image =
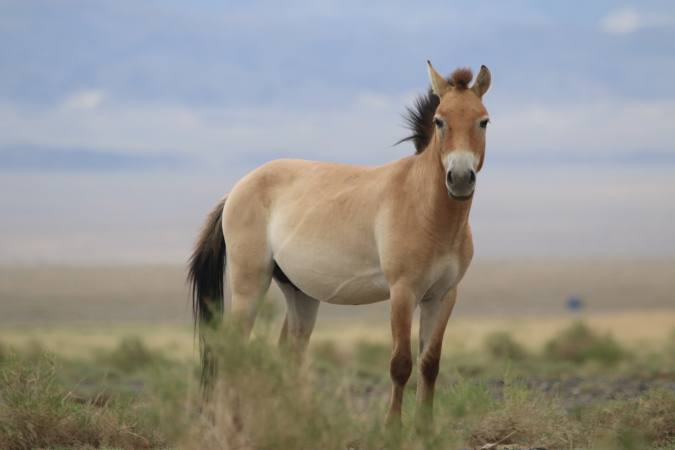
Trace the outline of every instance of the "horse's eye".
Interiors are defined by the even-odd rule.
[[[489,119],[485,119],[480,122],[480,127],[484,129],[485,129],[489,121]]]
[[[436,126],[436,127],[441,128],[443,124],[443,122],[442,120],[438,118],[434,118],[434,122]]]

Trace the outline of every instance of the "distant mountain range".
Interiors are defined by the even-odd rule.
[[[102,171],[135,170],[166,169],[178,169],[191,165],[191,161],[182,156],[168,153],[161,153],[146,155],[131,154],[109,151],[98,151],[83,149],[66,149],[27,147],[16,147],[0,149],[0,171],[21,171],[28,170],[51,171]]]

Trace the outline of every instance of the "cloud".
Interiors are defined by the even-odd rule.
[[[652,15],[639,15],[631,6],[623,9],[613,11],[601,19],[600,24],[600,28],[607,33],[618,35],[627,35],[643,28],[653,27],[670,26],[675,25],[675,20],[667,17]]]
[[[246,166],[250,169],[272,159],[287,157],[367,165],[382,164],[413,152],[409,145],[390,146],[407,135],[400,115],[411,102],[412,93],[390,95],[362,90],[344,101],[345,105],[308,109],[286,105],[270,104],[265,106],[239,105],[232,107],[194,107],[176,104],[172,105],[106,102],[91,110],[64,109],[57,107],[28,111],[6,104],[0,104],[0,149],[18,147],[57,149],[85,149],[104,153],[115,151],[129,155],[174,154],[206,164]],[[569,105],[553,105],[530,100],[519,105],[499,100],[495,103],[487,102],[492,122],[489,128],[488,149],[497,161],[509,161],[515,158],[538,160],[610,161],[631,158],[636,154],[663,155],[673,159],[675,136],[675,99],[642,100],[594,99]]]
[[[399,114],[409,94],[393,96],[362,90],[349,99],[346,106],[308,109],[272,104],[264,106],[242,105],[231,107],[193,107],[179,104],[129,103],[104,102],[100,107],[90,110],[65,109],[61,107],[47,107],[28,111],[12,104],[0,104],[0,149],[17,146],[42,148],[85,149],[104,152],[115,150],[126,153],[149,154],[168,152],[212,163],[238,164],[255,159],[257,164],[276,157],[291,157],[368,164],[385,163],[392,157],[413,152],[402,146],[393,150],[388,148],[406,134]]]
[[[86,90],[80,91],[67,98],[63,102],[63,107],[66,111],[71,110],[83,110],[88,111],[93,110],[100,106],[106,97],[106,92],[101,89],[92,89],[90,90]]]
[[[602,100],[557,107],[536,102],[516,108],[510,108],[506,105],[491,111],[489,147],[494,147],[504,154],[505,159],[511,156],[529,156],[535,159],[555,158],[564,160],[566,156],[573,160],[611,160],[643,152],[675,156],[675,148],[671,145],[675,140],[675,130],[672,126],[675,121],[675,99],[658,100]]]
[[[92,109],[80,108],[67,108],[62,105],[72,103],[70,97],[57,106],[27,109],[13,104],[0,104],[0,148],[19,146],[50,148],[81,148],[104,151],[116,150],[124,152],[151,153],[159,150],[164,151],[190,152],[194,145],[204,140],[199,135],[199,131],[203,130],[194,110],[188,107],[171,105],[120,103],[105,102]]]

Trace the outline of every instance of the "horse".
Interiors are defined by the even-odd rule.
[[[426,94],[418,95],[412,108],[408,106],[406,121],[412,134],[401,141],[413,141],[416,153],[381,166],[369,167],[289,159],[270,161],[243,177],[209,214],[188,266],[196,323],[201,327],[222,319],[224,275],[229,282],[232,296],[228,320],[237,324],[245,339],[250,335],[260,302],[274,278],[284,296],[287,307],[279,342],[301,356],[305,354],[321,302],[343,305],[360,305],[389,300],[393,346],[389,369],[392,386],[391,399],[384,426],[400,426],[404,388],[412,372],[411,331],[414,310],[420,306],[418,369],[415,422],[432,422],[432,407],[444,333],[457,297],[457,287],[473,259],[473,240],[468,220],[478,173],[484,163],[488,114],[482,100],[491,83],[491,72],[483,65],[472,86],[473,74],[469,68],[459,68],[445,79],[427,62],[431,85]],[[202,362],[205,367],[214,364],[202,344]]]

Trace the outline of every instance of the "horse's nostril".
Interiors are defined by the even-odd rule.
[[[452,178],[451,172],[448,172],[447,175],[447,180],[448,184],[452,185],[451,184],[453,183]]]
[[[472,170],[470,173],[470,182],[471,184],[475,183],[476,179],[475,172]]]

